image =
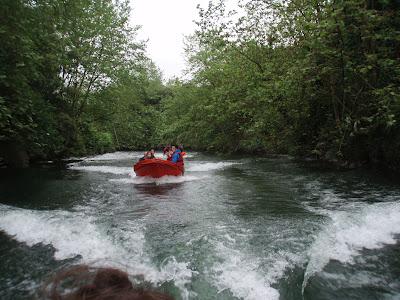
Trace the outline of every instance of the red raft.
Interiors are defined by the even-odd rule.
[[[138,162],[134,165],[134,170],[137,176],[149,176],[155,178],[159,178],[163,176],[179,176],[183,175],[184,169],[183,165],[177,164],[169,161],[156,158],[154,159],[148,159],[142,160]]]

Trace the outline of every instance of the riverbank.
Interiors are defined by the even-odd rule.
[[[212,152],[206,149],[195,149],[204,153],[223,155],[241,156],[264,157],[268,157],[272,158],[277,157],[289,157],[297,161],[325,167],[327,169],[342,171],[360,169],[367,169],[387,171],[387,172],[397,174],[400,172],[400,167],[396,164],[388,164],[387,162],[381,161],[376,158],[373,158],[361,160],[346,160],[335,157],[331,152],[324,155],[291,155],[287,153],[278,153],[265,151],[261,150],[253,151],[219,152],[220,151]]]
[[[343,160],[336,158],[331,155],[327,155],[324,157],[312,156],[294,156],[286,154],[273,153],[264,151],[248,151],[226,152],[219,152],[221,151],[212,152],[208,150],[195,149],[188,147],[187,151],[201,151],[208,154],[234,157],[241,156],[249,156],[257,158],[270,157],[270,158],[279,157],[290,157],[295,160],[301,162],[311,165],[318,166],[318,168],[325,168],[328,170],[337,170],[342,171],[358,169],[364,169],[379,170],[391,174],[398,174],[400,170],[396,165],[389,165],[386,163],[378,161],[358,161]],[[72,157],[68,156],[45,159],[41,158],[36,158],[30,159],[28,155],[25,151],[10,151],[11,154],[8,159],[2,156],[4,152],[0,153],[0,168],[25,168],[31,165],[36,166],[42,166],[54,164],[62,165],[68,163],[77,162],[87,157],[109,153],[125,151],[140,151],[144,152],[146,150],[140,149],[131,149],[123,148],[110,152],[93,152],[85,153],[77,157]],[[163,147],[159,146],[154,148],[161,151]]]

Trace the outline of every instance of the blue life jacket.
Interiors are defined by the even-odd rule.
[[[171,161],[174,163],[177,163],[180,159],[181,155],[181,151],[182,150],[178,149],[177,150],[176,149],[174,153],[173,153]]]

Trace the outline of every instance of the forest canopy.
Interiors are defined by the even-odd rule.
[[[241,1],[238,12],[228,10],[224,1],[215,1],[206,8],[199,10],[198,30],[187,41],[187,52],[192,80],[172,83],[173,95],[162,102],[163,112],[172,123],[165,127],[164,135],[168,139],[176,139],[194,147],[212,151],[282,153],[357,164],[379,163],[396,168],[400,167],[400,56],[400,1],[347,0],[343,1],[263,0]]]
[[[157,107],[160,96],[156,93],[163,93],[160,73],[154,64],[145,54],[145,44],[135,39],[139,27],[129,26],[129,16],[130,10],[128,1],[46,0],[3,0],[1,4],[0,19],[0,38],[2,42],[0,50],[0,139],[3,155],[14,155],[22,153],[32,159],[48,159],[102,152],[126,148],[142,148],[150,145],[154,129],[153,121],[157,113]]]
[[[145,54],[145,44],[137,39],[136,32],[141,29],[129,25],[129,1],[41,0],[2,0],[0,15],[0,143],[3,155],[23,153],[31,159],[48,159],[125,149],[141,149],[166,143],[182,143],[194,149],[220,152],[281,153],[356,164],[379,163],[396,169],[400,167],[400,3],[395,0],[357,0],[315,1],[293,0],[241,0],[237,11],[228,10],[224,0],[211,1],[206,8],[199,8],[196,32],[186,39],[187,79],[175,78],[164,84],[160,71]]]

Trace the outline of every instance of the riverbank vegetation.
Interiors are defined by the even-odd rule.
[[[400,5],[398,1],[371,1],[357,0],[335,1],[307,1],[297,0],[283,1],[254,0],[244,1],[238,13],[227,10],[222,0],[200,11],[197,33],[188,40],[187,51],[193,79],[186,82],[177,82],[172,85],[173,96],[163,102],[164,111],[173,122],[164,133],[168,139],[182,140],[194,147],[210,150],[283,153],[358,164],[374,162],[400,168],[400,32]]]
[[[12,149],[22,149],[32,158],[51,158],[122,149],[138,149],[169,142],[183,143],[194,149],[225,152],[283,153],[354,164],[377,163],[396,169],[400,167],[400,3],[393,0],[284,1],[268,0],[241,1],[237,12],[227,10],[224,1],[212,1],[207,8],[200,9],[196,32],[186,40],[189,79],[174,79],[163,85],[158,69],[145,55],[145,45],[135,38],[137,29],[128,25],[129,10],[127,2],[69,0],[65,1],[47,0],[25,1],[2,1],[0,35],[2,42],[0,49],[0,143]]]
[[[1,156],[5,156],[9,161],[24,165],[28,159],[49,159],[129,148],[142,148],[150,145],[153,131],[153,120],[158,113],[156,108],[164,89],[161,82],[161,76],[155,65],[145,55],[145,45],[136,39],[136,33],[138,29],[129,25],[129,2],[70,0],[65,1],[49,0],[6,0],[1,3],[0,20],[0,91],[0,130]]]

